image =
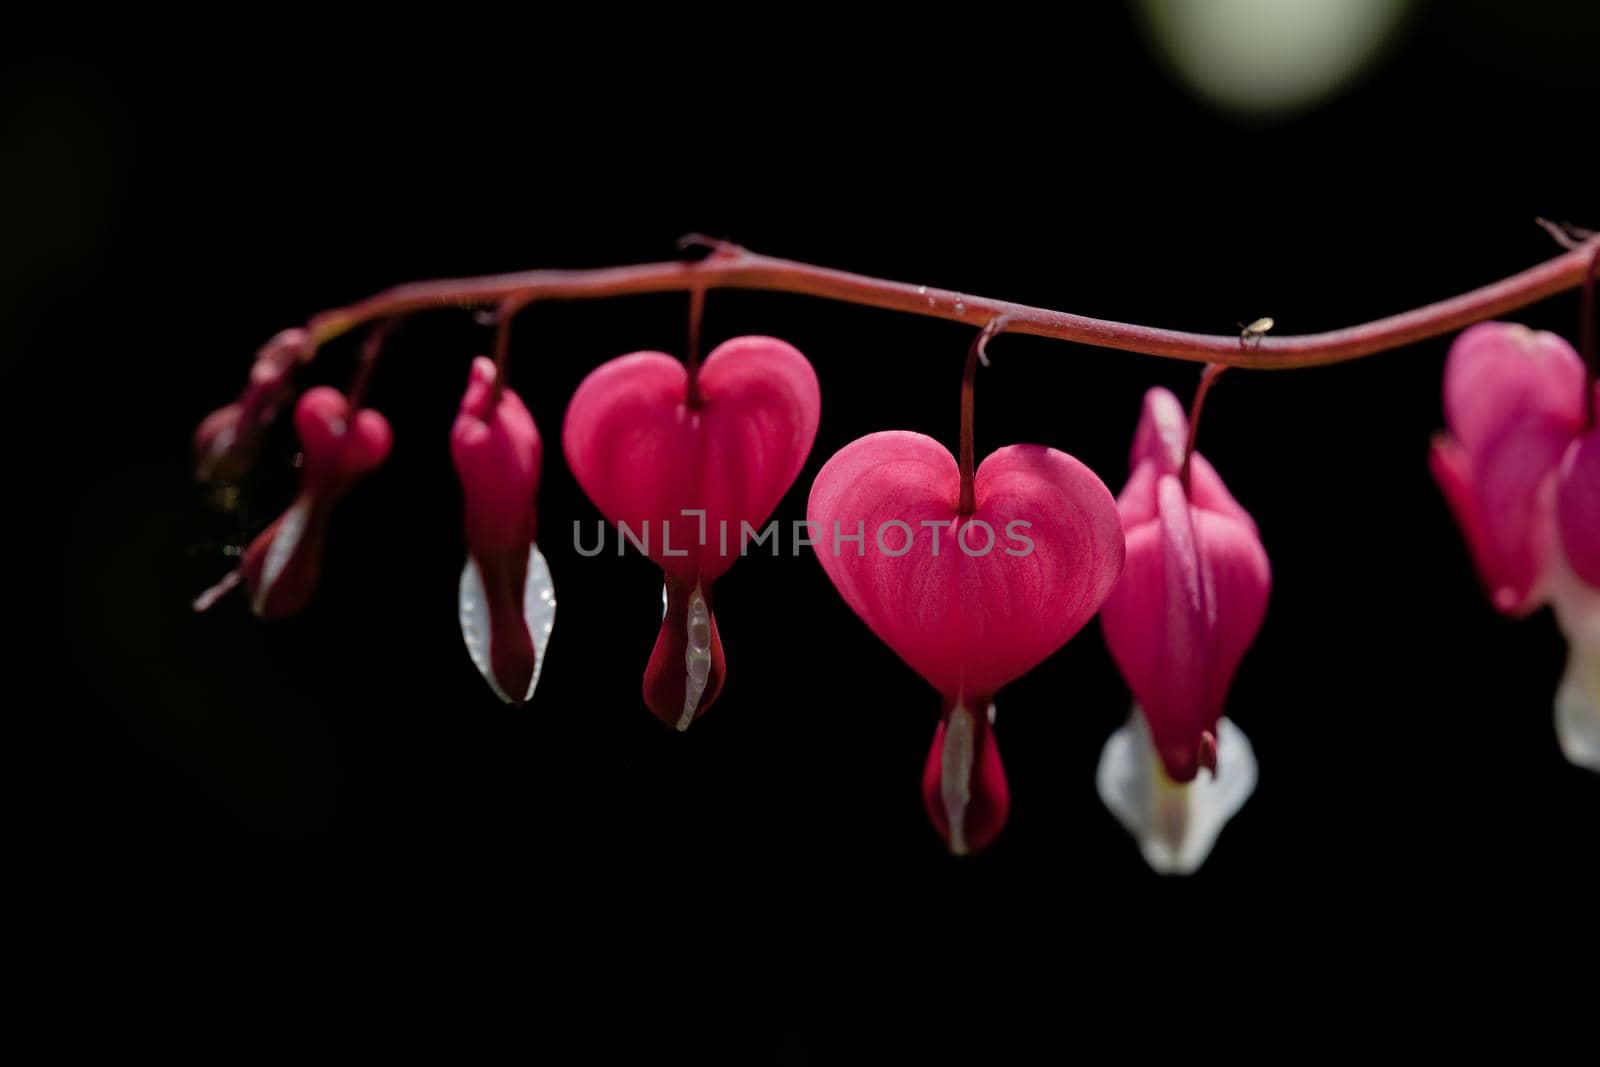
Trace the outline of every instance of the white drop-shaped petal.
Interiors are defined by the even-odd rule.
[[[492,625],[481,574],[474,560],[469,555],[460,579],[458,602],[459,619],[464,641],[471,660],[497,696],[506,703],[514,703],[500,687],[491,669],[490,656]],[[534,669],[523,702],[532,698],[544,664],[545,652],[554,624],[556,603],[552,581],[547,563],[535,544],[531,544],[523,595],[523,614],[535,651]]]
[[[1556,731],[1564,756],[1574,764],[1600,774],[1600,648],[1583,649],[1573,645],[1569,650],[1567,667],[1558,690],[1555,703]]]
[[[1111,736],[1104,747],[1097,773],[1097,790],[1103,802],[1138,842],[1147,863],[1160,874],[1191,874],[1204,863],[1226,823],[1237,813],[1252,793],[1257,779],[1257,764],[1248,738],[1226,717],[1218,725],[1216,774],[1202,770],[1191,783],[1172,782],[1161,764],[1143,716],[1136,703],[1128,722]]]
[[[1555,700],[1555,727],[1562,752],[1572,764],[1600,773],[1600,594],[1568,571],[1563,575],[1552,596],[1558,623],[1569,644],[1567,663]]]

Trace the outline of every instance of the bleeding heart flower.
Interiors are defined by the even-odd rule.
[[[277,618],[298,612],[309,601],[319,577],[327,525],[334,504],[363,476],[384,462],[393,441],[388,420],[371,408],[352,412],[346,398],[331,387],[318,387],[305,392],[295,408],[294,423],[303,448],[299,493],[288,510],[257,536],[246,550],[240,568],[195,601],[195,610],[204,610],[242,579],[250,596],[251,611],[264,618]]]
[[[1135,697],[1132,720],[1106,744],[1099,772],[1100,796],[1140,841],[1149,863],[1162,872],[1187,873],[1202,863],[1223,825],[1247,798],[1255,782],[1255,761],[1244,735],[1221,717],[1233,675],[1262,624],[1270,586],[1270,566],[1253,519],[1233,498],[1212,466],[1200,454],[1189,455],[1188,485],[1183,478],[1190,423],[1174,394],[1158,387],[1147,392],[1130,460],[1132,472],[1117,502],[1127,540],[1127,565],[1100,615],[1108,646]],[[1194,784],[1201,767],[1211,772],[1211,781]]]
[[[495,400],[496,367],[493,361],[480,356],[473,363],[466,392],[451,434],[451,453],[463,491],[467,560],[460,580],[459,617],[469,655],[494,692],[506,703],[522,704],[532,697],[554,620],[555,602],[548,566],[534,542],[537,523],[536,501],[542,458],[542,443],[534,421],[520,398],[507,385]]]
[[[1549,602],[1570,644],[1568,667],[1556,699],[1557,734],[1569,760],[1600,772],[1600,429],[1590,425],[1585,393],[1591,387],[1582,360],[1560,336],[1512,324],[1483,322],[1464,331],[1451,347],[1444,375],[1444,405],[1449,433],[1434,438],[1429,464],[1465,537],[1482,580],[1497,611],[1520,617]]]
[[[305,357],[310,340],[303,329],[290,329],[278,333],[260,349],[252,366],[246,386],[239,399],[211,413],[198,427],[194,440],[196,475],[200,481],[227,484],[240,480],[254,463],[263,433],[273,420],[289,391],[292,371]]]
[[[573,475],[602,514],[620,526],[665,573],[666,614],[644,680],[644,701],[659,719],[682,730],[711,707],[723,684],[725,667],[719,631],[712,610],[712,585],[739,557],[744,523],[758,528],[772,512],[801,469],[815,437],[820,415],[820,392],[815,373],[800,351],[777,339],[753,336],[732,339],[717,347],[698,368],[695,381],[696,402],[691,402],[689,371],[676,359],[658,352],[633,352],[602,365],[584,379],[569,405],[563,429],[564,450]]]
[[[872,631],[943,696],[943,713],[923,775],[924,799],[931,821],[955,854],[981,850],[999,833],[1008,812],[1008,790],[992,730],[994,694],[1065,644],[1099,610],[1123,566],[1123,537],[1111,493],[1091,470],[1066,453],[1035,445],[1009,445],[986,457],[971,480],[973,508],[963,513],[961,472],[952,454],[931,437],[895,430],[865,436],[836,453],[819,472],[809,497],[808,518],[820,563],[844,599]]]

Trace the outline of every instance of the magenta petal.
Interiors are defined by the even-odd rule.
[[[1589,431],[1570,446],[1560,468],[1557,495],[1557,521],[1567,561],[1575,573],[1590,586],[1600,589],[1600,427]]]
[[[1452,346],[1445,370],[1444,399],[1451,438],[1435,442],[1430,463],[1469,544],[1482,579],[1497,610],[1520,616],[1542,603],[1548,594],[1556,547],[1557,469],[1585,422],[1585,369],[1571,346],[1557,336],[1509,324],[1487,322],[1464,331]],[[1573,504],[1577,526],[1583,503]]]
[[[1188,418],[1179,401],[1168,389],[1156,387],[1147,391],[1130,456],[1130,479],[1116,499],[1125,529],[1156,518],[1158,512],[1157,483],[1161,475],[1181,472],[1189,431]],[[1235,500],[1212,465],[1198,451],[1191,459],[1189,495],[1195,506],[1234,517],[1254,528],[1254,520]]]
[[[1135,465],[1131,470],[1129,479],[1116,499],[1122,525],[1125,530],[1156,519],[1158,511],[1157,484],[1161,476],[1155,463],[1143,462]]]
[[[1430,469],[1465,539],[1481,580],[1491,599],[1507,604],[1502,610],[1511,611],[1520,599],[1496,550],[1495,545],[1481,518],[1476,485],[1471,467],[1471,461],[1464,449],[1448,435],[1438,433],[1432,442],[1429,458]],[[1497,597],[1496,590],[1504,590],[1504,596]]]
[[[480,356],[472,363],[468,386],[452,429],[450,442],[452,457],[463,492],[465,532],[469,550],[476,554],[507,552],[521,562],[535,533],[536,499],[542,461],[542,442],[535,423],[519,396],[509,386],[503,389],[493,412],[489,411],[496,374],[493,361]]]
[[[955,460],[943,446],[925,435],[895,431],[871,434],[848,445],[825,464],[813,486],[807,511],[819,561],[846,601],[884,642],[947,698],[992,693],[1057,650],[1093,616],[1114,583],[1122,564],[1122,530],[1110,493],[1092,472],[1067,454],[1039,446],[1018,445],[1000,449],[984,460],[974,476],[975,513],[965,520],[958,515],[959,475]]]
[[[1580,357],[1560,336],[1511,323],[1479,323],[1462,332],[1451,346],[1444,375],[1444,406],[1449,430],[1473,459],[1512,422],[1537,417],[1572,434],[1583,428],[1585,371]]]
[[[294,423],[302,445],[301,489],[292,506],[252,542],[241,561],[240,573],[250,594],[252,610],[261,617],[279,617],[297,612],[309,601],[320,576],[322,550],[333,505],[362,477],[384,461],[392,445],[392,432],[386,419],[377,411],[364,408],[352,414],[346,397],[328,386],[306,391],[295,408]]]
[[[691,588],[722,575],[738,557],[742,521],[759,529],[797,476],[813,442],[820,415],[820,390],[812,367],[794,347],[769,337],[740,337],[720,345],[703,361],[698,378],[703,403],[696,409],[687,407],[687,372],[680,362],[662,353],[642,352],[620,357],[597,368],[580,385],[569,406],[563,429],[564,450],[575,477],[599,510],[612,522],[625,523],[634,537],[647,542],[647,555],[672,576]]]
[[[1507,421],[1496,436],[1483,444],[1473,457],[1474,492],[1487,555],[1497,567],[1488,591],[1497,609],[1505,613],[1524,614],[1542,601],[1544,584],[1555,548],[1553,493],[1557,469],[1571,436],[1536,415],[1518,421]]]
[[[1191,503],[1198,508],[1235,519],[1255,533],[1256,525],[1252,516],[1236,501],[1215,469],[1204,456],[1196,452],[1191,459],[1190,483],[1188,495]]]
[[[1189,434],[1189,423],[1184,407],[1172,392],[1162,387],[1153,387],[1146,392],[1130,455],[1130,469],[1135,469],[1147,461],[1154,465],[1158,473],[1176,473],[1181,468]]]
[[[380,413],[370,408],[363,408],[352,415],[346,398],[334,388],[324,386],[308,390],[300,399],[294,412],[294,424],[302,445],[302,481],[304,490],[330,500],[342,495],[355,481],[381,464],[392,447],[392,431],[388,422]]]
[[[1159,517],[1128,531],[1124,573],[1101,613],[1108,646],[1146,715],[1158,753],[1175,781],[1190,781],[1197,772],[1208,732],[1214,737],[1232,675],[1260,627],[1270,587],[1270,567],[1256,531],[1233,517],[1191,508],[1175,475],[1159,479]]]

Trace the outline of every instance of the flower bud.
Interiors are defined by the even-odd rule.
[[[478,357],[471,367],[467,389],[451,434],[451,455],[463,491],[464,527],[468,556],[460,582],[459,619],[469,655],[494,692],[506,703],[520,704],[530,698],[536,684],[544,646],[553,627],[555,602],[547,565],[534,543],[537,524],[536,498],[542,460],[542,443],[534,421],[519,396],[506,385],[495,398],[496,366],[490,359]]]
[[[256,538],[246,550],[240,569],[254,613],[268,619],[296,613],[308,602],[318,581],[328,521],[334,504],[363,476],[380,465],[389,454],[393,435],[387,420],[375,410],[363,409],[352,413],[344,396],[328,386],[307,391],[296,406],[294,422],[303,450],[300,489],[291,507]]]

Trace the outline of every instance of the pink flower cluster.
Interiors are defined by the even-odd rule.
[[[817,551],[822,570],[863,623],[939,694],[942,709],[921,781],[928,818],[955,854],[977,852],[993,842],[1005,823],[1011,799],[995,735],[997,693],[1062,647],[1096,615],[1135,704],[1130,722],[1105,745],[1099,792],[1160,871],[1192,871],[1253,786],[1256,766],[1247,740],[1225,716],[1231,683],[1263,623],[1272,573],[1257,525],[1192,443],[1190,420],[1172,392],[1151,389],[1134,432],[1128,482],[1115,500],[1099,476],[1068,454],[1041,445],[1013,444],[965,467],[937,440],[904,431],[875,432],[846,446],[822,465],[810,489],[805,518],[819,529],[901,527],[910,542],[898,554]],[[1459,336],[1444,374],[1448,434],[1435,441],[1431,462],[1497,609],[1515,615],[1552,603],[1572,644],[1572,662],[1557,701],[1561,740],[1572,760],[1600,768],[1600,433],[1594,426],[1595,386],[1575,352],[1558,338],[1509,324],[1481,324]],[[656,351],[624,355],[589,374],[570,402],[562,429],[563,456],[578,482],[606,519],[636,528],[699,514],[702,530],[763,524],[803,469],[819,426],[821,395],[811,364],[792,346],[769,337],[736,337],[694,368]],[[495,694],[514,705],[532,698],[555,613],[554,585],[535,541],[542,441],[529,411],[487,358],[474,361],[449,444],[462,489],[467,556],[458,604],[465,646]],[[391,437],[385,418],[324,386],[305,393],[294,411],[305,459],[294,504],[248,548],[238,574],[258,615],[279,616],[304,607],[319,576],[322,540],[333,504],[388,455]],[[713,603],[714,584],[737,560],[740,546],[701,538],[672,551],[662,542],[646,553],[663,571],[664,620],[643,678],[643,703],[664,723],[683,731],[715,703],[727,682],[727,661]],[[195,439],[202,477],[236,477],[245,470],[303,352],[304,334],[289,331],[263,349],[243,397],[204,421]],[[1027,530],[1033,549],[1025,554],[937,551],[977,523]]]

